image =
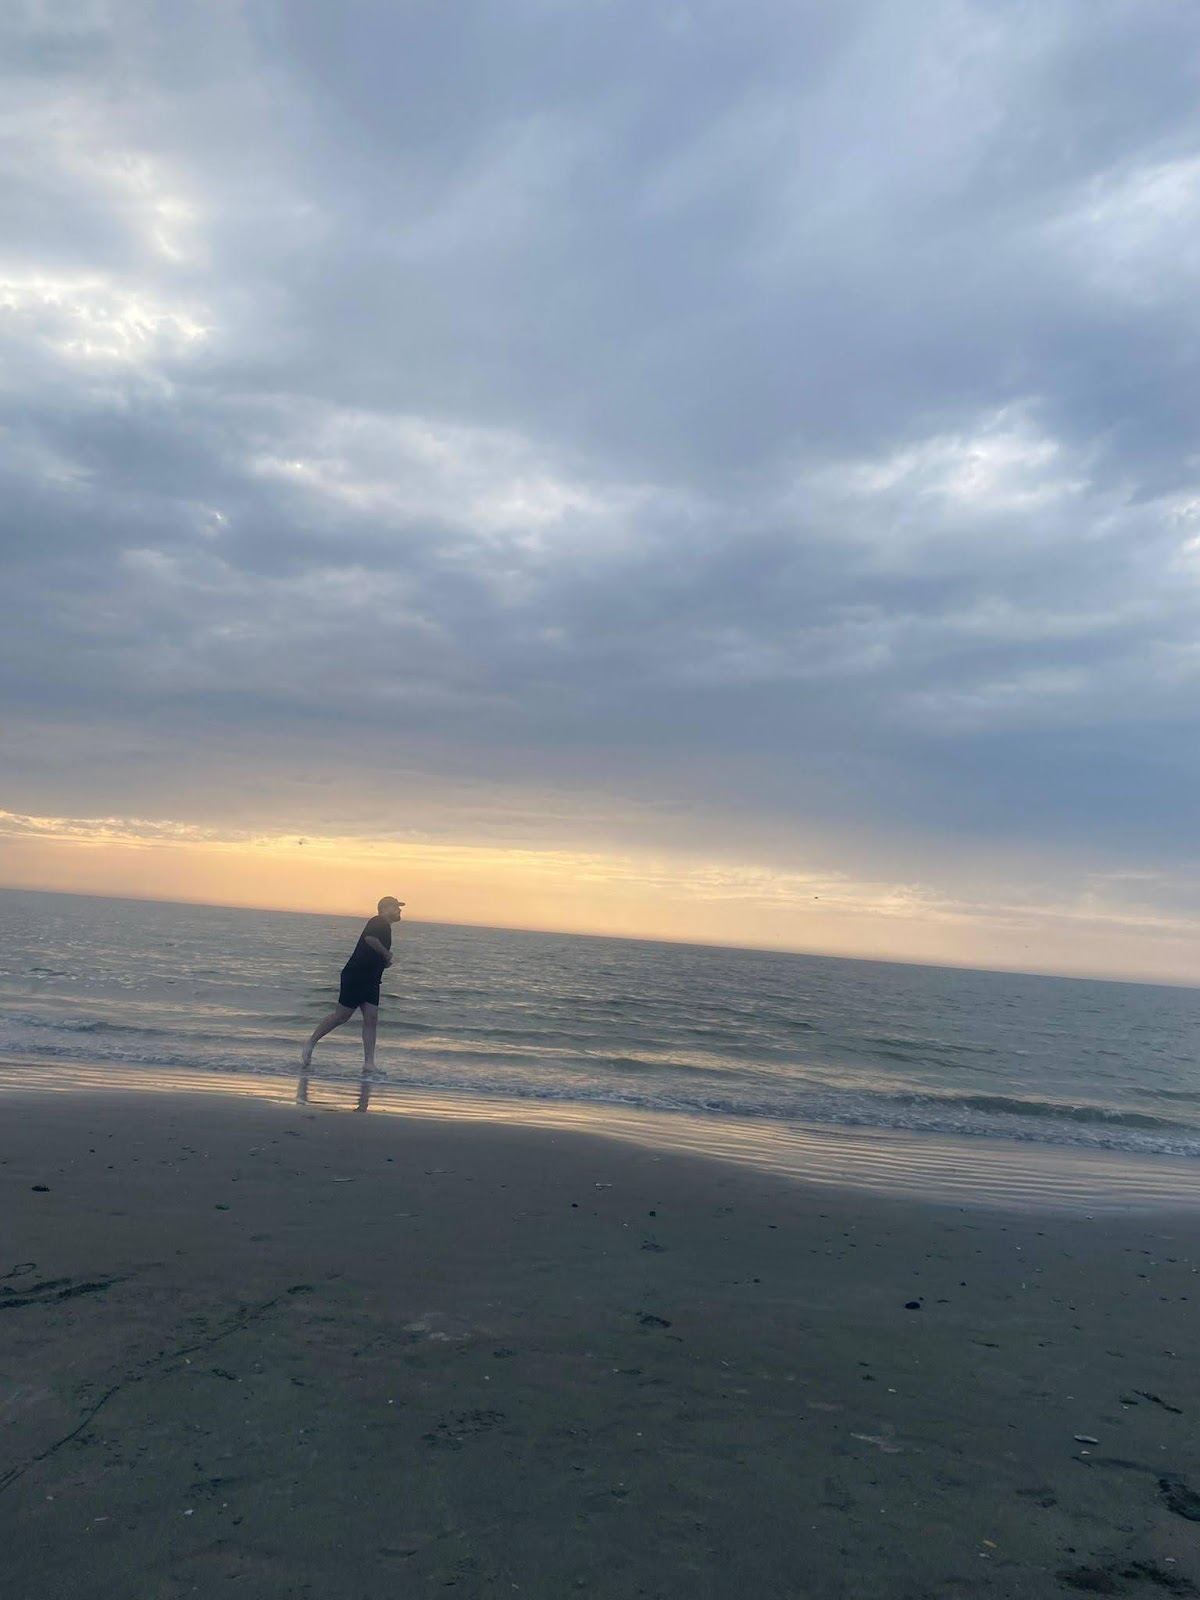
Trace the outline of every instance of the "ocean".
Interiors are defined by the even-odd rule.
[[[665,1112],[750,1126],[836,1126],[1200,1158],[1200,990],[407,921],[394,929],[396,961],[384,980],[378,1064],[404,1088],[516,1107],[517,1103]],[[295,1079],[302,1041],[336,997],[337,975],[363,919],[0,890],[0,1056],[53,1069],[72,1062],[107,1063],[125,1075],[179,1071]],[[356,1019],[318,1046],[313,1070],[320,1079],[356,1081],[362,1058]]]

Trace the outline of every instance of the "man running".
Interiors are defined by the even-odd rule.
[[[377,914],[367,922],[350,957],[341,971],[338,1003],[316,1028],[302,1050],[301,1065],[308,1068],[315,1044],[328,1033],[347,1022],[357,1008],[362,1010],[362,1037],[364,1056],[364,1074],[376,1072],[374,1061],[382,974],[391,963],[392,925],[401,920],[403,903],[390,896],[378,901]]]

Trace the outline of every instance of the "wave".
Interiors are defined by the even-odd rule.
[[[1040,1100],[993,1094],[957,1094],[914,1093],[910,1094],[892,1094],[882,1097],[900,1104],[936,1107],[956,1107],[1004,1116],[1045,1117],[1087,1124],[1118,1125],[1151,1129],[1180,1126],[1172,1120],[1121,1108],[1047,1100]]]
[[[166,1036],[166,1030],[153,1028],[141,1023],[115,1023],[102,1019],[48,1018],[8,1012],[3,1019],[4,1024],[15,1024],[20,1027],[42,1029],[76,1035],[118,1034],[122,1033],[152,1036]],[[0,1034],[0,1044],[4,1036]]]
[[[992,1057],[1001,1054],[997,1047],[988,1045],[977,1045],[922,1036],[872,1035],[861,1035],[861,1042],[881,1051],[894,1050],[907,1055],[922,1056],[938,1051],[948,1051],[955,1054],[988,1056]],[[1025,1051],[1011,1050],[1012,1055],[1024,1055]]]

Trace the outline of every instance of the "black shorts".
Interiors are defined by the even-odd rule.
[[[338,999],[339,1005],[353,1010],[366,1003],[378,1006],[380,1002],[381,973],[351,969],[342,969]]]

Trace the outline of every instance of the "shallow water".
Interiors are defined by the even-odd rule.
[[[1200,991],[610,939],[410,923],[396,929],[396,964],[385,977],[379,1061],[406,1089],[517,1102],[620,1108],[779,1125],[800,1123],[971,1136],[1052,1145],[1200,1158]],[[362,924],[351,919],[0,890],[0,1052],[35,1063],[103,1062],[152,1075],[172,1068],[293,1078],[300,1043],[335,997],[337,973]],[[326,1079],[354,1078],[361,1062],[356,1023],[319,1045],[315,1069]]]

